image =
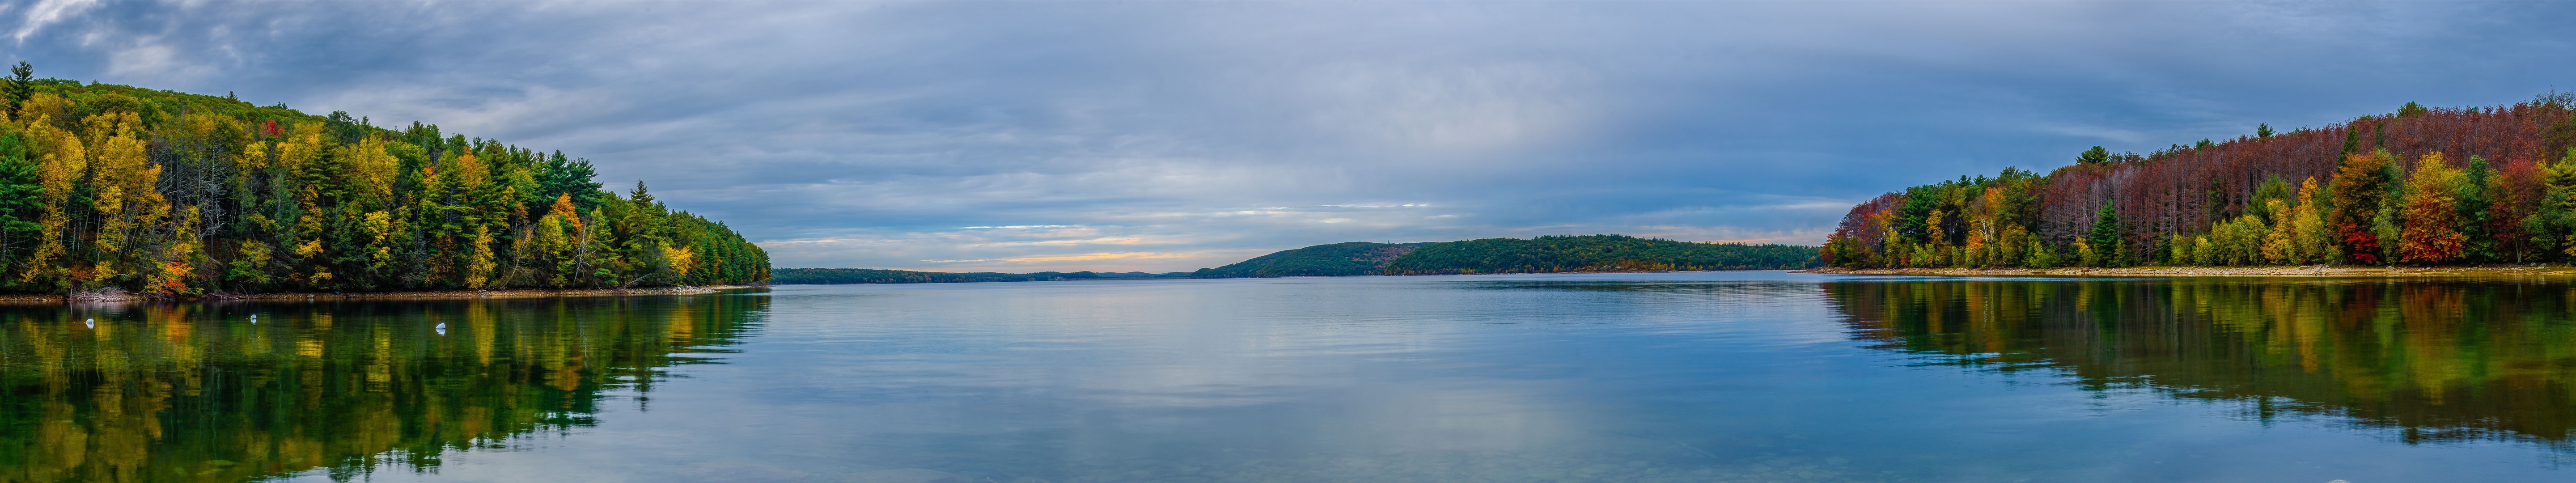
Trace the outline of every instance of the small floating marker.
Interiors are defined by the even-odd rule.
[[[89,328],[95,328],[95,319],[94,318],[90,319],[85,319],[85,326]]]
[[[439,330],[443,330],[446,328],[446,324],[442,322],[437,324],[434,328]]]
[[[256,314],[252,314],[249,318],[250,323],[256,324],[258,319]]]

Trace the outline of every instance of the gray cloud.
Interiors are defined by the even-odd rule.
[[[2008,167],[2053,168],[2091,144],[2129,151],[2250,132],[2254,123],[2318,126],[2403,103],[2489,104],[2519,100],[2568,78],[2568,42],[2553,33],[2571,11],[2551,4],[1699,3],[116,3],[6,4],[11,51],[48,75],[282,102],[310,112],[349,111],[383,124],[434,123],[453,131],[594,159],[611,185],[648,179],[660,199],[732,224],[774,251],[780,265],[996,270],[1095,269],[1187,270],[1306,244],[1609,232],[1698,240],[1819,241],[1847,204],[1897,187]]]

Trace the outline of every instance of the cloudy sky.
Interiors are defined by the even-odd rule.
[[[388,126],[423,120],[454,132],[592,159],[612,187],[647,180],[659,200],[727,222],[770,250],[778,267],[856,267],[940,270],[1189,270],[1316,243],[1615,233],[1698,241],[1819,242],[1849,204],[1903,186],[2014,167],[2054,169],[2088,146],[2137,151],[2274,127],[2320,126],[2414,101],[2447,106],[2511,103],[2551,89],[2576,90],[2575,9],[2554,4],[1948,3],[733,3],[44,3],[0,4],[8,60],[30,60],[43,76],[215,94],[323,113],[341,109]]]

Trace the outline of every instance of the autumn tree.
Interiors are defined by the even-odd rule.
[[[2363,264],[2379,264],[2380,240],[2372,225],[2380,210],[2382,199],[2391,183],[2385,169],[2393,161],[2387,151],[2347,156],[2332,181],[2333,209],[2328,218],[2329,230],[2334,234],[2335,248],[2353,262]]]
[[[2462,231],[2463,221],[2460,215],[2460,187],[2465,183],[2462,171],[2446,164],[2441,153],[2430,153],[2420,157],[2406,184],[2402,210],[2403,216],[2398,261],[2414,263],[2444,263],[2458,260],[2466,254],[2466,236]]]
[[[2335,251],[2334,233],[2328,221],[2329,211],[2323,205],[2319,185],[2315,177],[2310,177],[2302,181],[2290,219],[2292,245],[2299,256],[2293,263],[2301,264],[2331,262],[2339,256]]]

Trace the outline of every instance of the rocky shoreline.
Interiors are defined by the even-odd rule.
[[[419,300],[513,298],[627,296],[712,294],[722,290],[760,287],[726,285],[722,286],[676,286],[617,289],[522,289],[319,293],[295,292],[240,294],[212,294],[200,296],[162,296],[129,293],[119,290],[89,291],[66,294],[0,294],[0,304],[32,304],[78,302],[124,302],[162,300],[373,300],[396,299]]]
[[[1824,268],[1801,270],[1792,273],[1863,275],[1970,276],[2143,277],[2393,277],[2534,275],[2576,275],[2576,267],[2528,265],[2494,266],[2431,267],[2339,266],[2314,265],[2308,266],[2223,267],[2155,267],[2031,269],[2013,268],[1932,268],[1864,269]]]

